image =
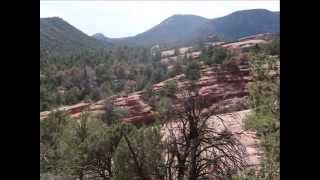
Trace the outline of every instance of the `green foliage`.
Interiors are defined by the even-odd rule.
[[[89,166],[88,170],[89,172],[93,172],[98,176],[102,177],[109,178],[113,176],[113,167],[112,163],[113,155],[122,137],[123,130],[123,126],[119,124],[114,124],[110,126],[107,127],[106,125],[100,123],[96,125],[100,126],[95,128],[95,132],[90,139],[90,145],[88,151],[89,149],[87,156],[89,161],[88,162]]]
[[[275,37],[271,42],[271,43],[266,44],[262,45],[263,50],[267,52],[265,53],[272,55],[276,55],[280,56],[280,37]]]
[[[157,101],[155,103],[155,109],[158,113],[159,117],[157,118],[162,121],[169,120],[170,116],[171,118],[174,112],[173,109],[173,100],[171,98],[167,97],[162,97]]]
[[[152,71],[151,78],[152,79],[150,79],[153,84],[156,83],[158,83],[163,80],[167,77],[167,67],[163,65],[159,64],[158,66],[153,66],[156,68]]]
[[[89,151],[88,147],[89,147],[91,142],[89,141],[92,131],[96,127],[92,127],[93,123],[89,123],[88,121],[88,117],[85,113],[80,119],[78,123],[73,121],[69,123],[67,134],[62,138],[59,140],[65,143],[65,147],[63,152],[64,154],[63,158],[62,158],[64,162],[64,169],[65,173],[74,176],[79,177],[81,178],[87,174],[85,168],[87,164],[88,160],[88,155],[87,157]]]
[[[62,150],[63,146],[61,139],[66,132],[67,123],[69,119],[64,111],[58,111],[49,114],[48,118],[40,122],[40,172],[50,172],[55,175],[61,173],[63,170],[63,161],[61,161],[63,154]]]
[[[83,50],[77,53],[73,53],[47,56],[43,54],[40,59],[40,111],[45,111],[58,106],[74,104],[84,100],[89,101],[95,101],[108,96],[116,94],[124,94],[135,91],[144,89],[148,83],[157,83],[169,77],[166,66],[162,65],[157,57],[152,57],[148,50],[144,48],[117,47],[106,50],[99,49]]]
[[[131,131],[127,136],[127,142],[124,137],[121,141],[115,152],[115,175],[114,179],[119,180],[127,179],[138,180],[142,179],[138,168],[142,171],[144,178],[159,178],[163,176],[162,162],[161,149],[161,142],[160,127],[156,126],[152,126],[148,127],[142,127],[138,129],[136,128]],[[129,148],[131,147],[133,151]]]
[[[102,97],[106,97],[110,96],[114,94],[112,88],[111,84],[109,83],[111,82],[105,81],[107,82],[103,82],[101,85],[100,89],[101,95]]]
[[[279,178],[280,148],[280,107],[279,109],[280,101],[280,93],[279,84],[280,82],[279,77],[270,74],[270,71],[275,69],[277,64],[279,63],[279,58],[265,54],[256,54],[252,63],[252,68],[254,80],[250,85],[250,101],[253,111],[247,118],[245,122],[245,127],[248,129],[252,129],[256,130],[262,141],[261,143],[265,156],[262,162],[262,166],[256,178],[257,179],[272,179]]]
[[[210,46],[208,49],[203,51],[204,52],[201,56],[200,58],[205,64],[209,65],[218,64],[222,64],[226,59],[228,55],[227,52],[228,51],[224,49],[226,48],[218,47],[214,47]]]
[[[212,50],[213,51],[212,53],[211,62],[209,62],[209,65],[214,64],[212,63],[218,64],[222,64],[223,62],[227,57],[227,51],[223,48],[221,48],[217,47]]]
[[[116,121],[120,118],[121,114],[120,113],[118,108],[117,110],[116,106],[115,108],[111,101],[109,101],[105,103],[105,112],[102,117],[102,121],[109,125],[116,123]]]
[[[115,123],[107,125],[107,124],[98,119],[91,118],[88,114],[82,114],[79,120],[77,121],[70,119],[62,112],[56,112],[41,122],[40,131],[40,173],[43,175],[59,175],[64,177],[68,176],[82,178],[89,176],[108,178],[112,177],[113,167],[112,161],[114,153],[124,133],[129,133],[132,128],[131,126]]]
[[[176,76],[177,75],[182,74],[184,69],[184,65],[183,65],[185,62],[184,63],[185,59],[182,59],[178,58],[177,61],[173,66],[173,67],[170,72],[169,76],[172,77]]]
[[[209,58],[208,52],[206,48],[204,48],[203,47],[202,52],[200,55],[200,59],[204,62],[206,63],[204,64],[208,64],[208,63],[210,60],[210,56]]]
[[[45,174],[41,174],[40,176],[40,180],[72,180],[75,179],[70,176],[66,176],[54,175],[47,173]]]
[[[99,119],[93,118],[84,113],[79,120],[72,119],[63,112],[59,111],[50,114],[48,118],[40,122],[40,174],[47,176],[62,176],[66,178],[101,177],[108,179],[124,180],[129,179],[164,179],[165,174],[163,154],[165,150],[161,141],[160,126],[155,125],[138,127],[131,125],[120,124],[118,120],[128,112],[124,110],[115,108],[112,103],[106,103],[105,109],[106,113]],[[77,103],[81,101],[95,101],[101,98],[116,94],[124,94],[138,90],[145,90],[143,98],[149,102],[160,115],[160,119],[167,119],[173,112],[173,101],[177,88],[177,83],[169,80],[159,92],[152,91],[152,85],[177,74],[184,73],[188,79],[194,82],[200,78],[200,64],[196,61],[191,61],[187,63],[180,59],[171,72],[167,72],[167,67],[161,64],[159,53],[154,56],[149,55],[149,49],[141,48],[131,48],[126,46],[107,49],[85,49],[79,48],[79,52],[52,54],[47,51],[40,50],[40,111],[48,110],[57,106]],[[246,128],[255,129],[262,140],[262,147],[266,152],[261,171],[258,175],[250,174],[234,177],[238,179],[272,179],[279,176],[279,86],[279,80],[273,78],[261,67],[266,64],[269,68],[273,68],[278,59],[264,55],[257,55],[252,65],[254,74],[254,82],[250,87],[250,101],[254,112],[246,119]],[[207,65],[222,64],[228,55],[224,49],[218,48],[211,48],[200,56]],[[274,40],[275,43],[258,48],[256,52],[263,51],[272,55],[279,55],[279,43]]]
[[[186,45],[200,41],[219,41],[220,38],[222,41],[235,40],[242,37],[265,32],[280,32],[280,23],[279,12],[273,12],[261,9],[254,9],[252,10],[248,10],[238,11],[226,16],[209,20],[202,17],[190,15],[176,15],[169,17],[164,21],[150,30],[142,33],[134,37],[122,38],[117,41],[122,44],[145,46],[151,46],[158,44],[174,47]],[[207,38],[209,34],[211,37]]]
[[[186,78],[192,81],[195,81],[199,79],[200,77],[200,66],[198,62],[194,61],[190,62],[187,66],[187,67],[185,71]]]
[[[143,92],[142,98],[143,100],[148,101],[153,95],[154,94],[153,89],[151,83],[148,83],[144,89],[143,90],[144,94]]]
[[[175,94],[177,90],[177,82],[174,80],[170,80],[166,82],[164,86],[160,91],[160,95],[164,97],[175,97]]]
[[[280,37],[278,36],[276,36],[271,40],[272,41],[265,44],[258,44],[252,47],[245,48],[241,51],[246,52],[252,52],[257,54],[258,53],[264,53],[275,56],[279,56],[280,58]]]
[[[252,170],[246,171],[240,175],[236,175],[232,177],[232,180],[257,180],[258,177],[257,176],[254,169],[250,169]]]
[[[71,51],[75,52],[80,51],[87,48],[102,48],[106,47],[111,44],[104,43],[93,38],[88,36],[60,18],[56,17],[50,18],[40,18],[40,57],[50,54],[67,53]]]

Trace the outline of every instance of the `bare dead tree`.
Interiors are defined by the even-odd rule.
[[[217,115],[218,109],[208,109],[206,100],[197,93],[192,88],[181,92],[180,106],[176,108],[175,120],[165,123],[165,128],[166,134],[165,138],[166,142],[165,151],[166,180],[176,179],[180,180],[215,179],[229,179],[235,172],[244,168],[245,166],[245,162],[244,157],[246,153],[244,147],[235,136],[225,125],[222,129],[217,127],[216,124],[221,123],[223,124],[223,119],[217,119],[220,121],[213,121],[211,117]]]

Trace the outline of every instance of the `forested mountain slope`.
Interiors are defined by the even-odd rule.
[[[62,19],[58,17],[53,17],[51,18],[40,18],[40,51],[43,53],[59,53],[59,54],[72,51],[78,51],[82,49],[93,48],[102,48],[110,46],[112,44],[102,41],[98,40],[87,35],[76,28]]]
[[[166,45],[170,45],[175,44],[179,45],[192,42],[205,40],[210,35],[216,36],[223,41],[235,40],[242,37],[256,34],[269,32],[270,33],[276,33],[280,31],[280,17],[279,12],[274,12],[263,9],[254,9],[250,10],[244,10],[235,12],[219,18],[209,19],[193,15],[174,15],[166,19],[149,30],[132,37],[118,38],[101,38],[104,36],[100,33],[92,37],[117,44],[126,45],[131,45],[148,46],[157,44]]]

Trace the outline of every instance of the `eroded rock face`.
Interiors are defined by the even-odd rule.
[[[214,65],[210,67],[203,65],[201,67],[201,78],[195,83],[195,87],[199,93],[199,95],[205,98],[209,106],[216,104],[222,104],[222,112],[231,112],[235,110],[240,110],[247,109],[246,100],[248,93],[247,85],[252,79],[248,61],[248,57],[244,56],[223,65]],[[141,98],[144,92],[140,91],[138,92],[131,93],[126,96],[114,96],[109,98],[114,105],[127,111],[127,116],[122,119],[123,122],[135,124],[153,122],[153,108]],[[106,101],[102,100],[95,103],[81,103],[71,106],[67,106],[58,109],[67,111],[72,117],[78,117],[82,112],[86,111],[91,113],[94,115],[99,115],[103,114]],[[272,38],[272,34],[258,34],[258,35],[242,38],[238,42],[232,43],[222,44],[222,46],[227,48],[229,47],[237,49],[237,48],[253,44],[264,43]],[[153,90],[158,91],[163,88],[166,82],[174,79],[177,83],[178,93],[174,96],[179,97],[179,92],[187,87],[191,83],[186,79],[184,74],[182,74],[153,85]],[[171,61],[175,61],[179,58],[175,55],[173,50],[162,51],[164,57],[173,56],[160,60],[164,63],[170,65]],[[198,59],[200,55],[200,51],[188,52],[193,49],[190,47],[179,48],[179,51],[186,53],[184,54],[194,60]],[[40,112],[40,119],[46,118],[50,112]],[[275,76],[279,74],[277,71],[269,73],[274,73]]]
[[[236,42],[228,43],[223,44],[222,47],[229,49],[239,49],[249,47],[251,47],[258,44],[262,44],[266,43],[271,40],[275,35],[276,34],[268,33],[261,33],[263,34],[258,34],[241,38]]]
[[[210,45],[215,46],[217,46],[225,48],[232,52],[237,52],[239,53],[242,48],[246,48],[254,46],[258,44],[264,44],[272,40],[272,39],[275,35],[276,34],[268,33],[261,33],[263,34],[258,34],[241,38],[236,41],[232,42],[208,42],[204,43],[204,46],[208,48]],[[168,66],[169,70],[179,59],[187,58],[188,59],[199,59],[201,52],[202,51],[196,51],[191,47],[181,47],[177,53],[175,53],[175,49],[161,51],[161,63]]]
[[[171,65],[175,64],[178,60],[179,59],[185,59],[183,58],[191,59],[196,60],[194,59],[199,59],[201,52],[199,51],[196,51],[192,52],[187,52],[183,54],[181,54],[174,56],[167,57],[163,58],[160,60],[162,64],[170,66]]]
[[[246,117],[251,111],[252,110],[245,110],[241,111],[236,111],[231,113],[227,113],[218,115],[223,121],[224,125],[223,126],[222,121],[219,120],[217,116],[212,116],[209,120],[210,123],[215,127],[222,130],[226,128],[236,135],[236,136],[242,144],[246,147],[246,151],[247,153],[245,158],[248,166],[255,166],[259,164],[261,156],[262,151],[259,151],[258,145],[260,144],[260,140],[257,137],[256,133],[252,131],[246,130],[245,131],[243,127],[244,125],[244,121]]]
[[[87,110],[91,105],[92,104],[86,103],[80,103],[73,105],[69,106],[65,106],[57,109],[56,110],[62,111],[66,111],[68,113],[72,116],[73,115],[80,114],[82,112]],[[40,119],[45,119],[50,113],[50,111],[43,111],[45,112],[40,112]]]
[[[220,132],[227,129],[235,136],[245,148],[244,159],[248,167],[256,167],[259,165],[262,153],[258,147],[261,141],[257,137],[256,133],[252,131],[247,130],[243,130],[244,121],[246,117],[252,110],[243,110],[241,111],[235,111],[231,113],[227,113],[215,115],[210,117],[207,122],[208,122],[208,126],[216,129],[216,131]],[[178,121],[171,121],[164,126],[161,130],[164,139],[170,138],[170,133],[174,133],[176,137],[179,137],[179,128],[182,127]]]
[[[262,39],[267,41],[272,39],[275,35],[276,34],[270,33],[260,33],[262,34],[258,34],[250,36],[244,37],[237,40],[242,41],[256,39]]]
[[[260,39],[247,39],[249,40],[244,40],[239,42],[231,43],[223,45],[222,46],[222,47],[227,48],[233,48],[231,49],[242,48],[249,47],[253,46],[257,44],[262,44],[267,42],[266,40]]]
[[[201,70],[201,78],[195,83],[195,87],[198,91],[200,96],[205,97],[209,105],[219,103],[231,110],[235,109],[240,110],[247,108],[245,104],[245,99],[248,94],[248,91],[246,85],[251,79],[247,62],[243,62],[241,66],[233,67],[225,65],[216,65],[211,67],[203,66]],[[137,92],[131,93],[126,96],[114,96],[109,98],[115,106],[126,110],[127,114],[122,120],[123,122],[136,124],[143,123],[148,123],[153,121],[153,108],[142,99],[143,91],[139,91]],[[73,117],[79,117],[82,112],[86,111],[95,115],[100,115],[104,113],[106,100],[102,100],[95,103],[81,103],[71,106],[62,107],[60,110],[65,110]],[[177,82],[177,88],[182,90],[186,88],[190,83],[183,74],[159,83],[154,85],[153,86],[153,91],[158,91],[164,87],[167,81],[174,80]],[[40,119],[44,119],[48,116],[49,112],[40,112]],[[175,97],[179,97],[179,90]]]

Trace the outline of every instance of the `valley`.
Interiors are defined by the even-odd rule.
[[[132,37],[118,38],[109,38],[100,33],[89,36],[58,17],[40,19],[40,175],[69,177],[83,179],[97,178],[126,180],[133,179],[141,180],[228,179],[244,178],[263,179],[266,172],[271,174],[269,179],[279,179],[279,112],[280,54],[279,13],[261,9],[254,9],[235,12],[220,18],[209,19],[192,15],[174,15],[147,31]]]

